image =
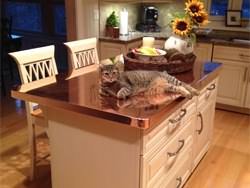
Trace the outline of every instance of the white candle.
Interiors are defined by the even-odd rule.
[[[142,42],[142,46],[145,47],[149,47],[153,48],[154,47],[154,43],[155,39],[154,37],[143,37]]]
[[[124,8],[120,13],[120,35],[128,35],[128,11]]]

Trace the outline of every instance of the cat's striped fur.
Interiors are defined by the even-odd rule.
[[[166,72],[153,71],[149,71],[139,70],[122,72],[120,73],[118,68],[114,65],[102,65],[100,69],[101,75],[101,94],[114,96],[120,99],[124,99],[127,97],[137,95],[143,93],[149,95],[153,95],[158,94],[164,92],[171,92],[178,93],[187,98],[191,98],[195,95],[198,95],[199,93],[196,89],[170,75]]]

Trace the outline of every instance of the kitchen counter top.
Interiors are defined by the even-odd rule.
[[[52,108],[58,108],[70,111],[116,122],[121,123],[125,125],[142,129],[147,129],[162,122],[165,119],[188,100],[175,94],[163,94],[159,96],[152,97],[139,96],[124,100],[120,100],[110,97],[103,97],[99,95],[99,70],[94,70],[91,72],[69,80],[65,80],[63,75],[59,75],[57,79],[57,83],[29,91],[30,92],[24,93],[18,91],[18,86],[11,91],[12,97],[19,99],[33,102]],[[185,82],[190,84],[196,88],[201,89],[218,75],[221,68],[221,63],[206,63],[196,62],[193,71],[188,72],[176,75],[177,78]]]
[[[248,34],[243,34],[242,38],[241,35],[237,35],[237,33],[233,34],[229,32],[222,33],[220,32],[214,31],[209,34],[205,35],[202,35],[198,34],[197,37],[197,42],[214,43],[212,44],[219,45],[232,46],[237,47],[250,48],[250,35]],[[126,36],[120,36],[119,38],[115,38],[103,36],[100,36],[99,39],[100,41],[107,42],[119,43],[124,44],[140,40],[145,36],[150,36],[155,37],[156,40],[166,40],[171,34],[166,32],[154,33],[148,33],[136,32],[136,33]],[[248,42],[237,40],[232,40],[234,39],[240,39],[249,40]]]

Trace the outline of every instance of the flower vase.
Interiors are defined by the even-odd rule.
[[[169,37],[166,41],[164,47],[167,51],[171,49],[174,49],[178,51],[182,54],[186,55],[187,54],[193,53],[194,47],[193,47],[194,45],[191,39],[187,37],[182,37],[175,35],[173,35]]]

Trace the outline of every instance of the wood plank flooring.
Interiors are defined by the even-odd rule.
[[[189,179],[184,188],[250,188],[250,116],[224,111],[216,110],[214,133],[213,142],[207,154]],[[27,181],[29,165],[29,155],[27,138],[27,130],[25,114],[23,103],[14,100],[8,97],[6,97],[1,100],[2,105],[1,108],[0,143],[0,188],[51,188],[51,184],[49,163],[45,161],[39,165],[38,175],[36,180],[32,182]],[[47,150],[46,145],[41,138],[38,144],[40,156]]]

